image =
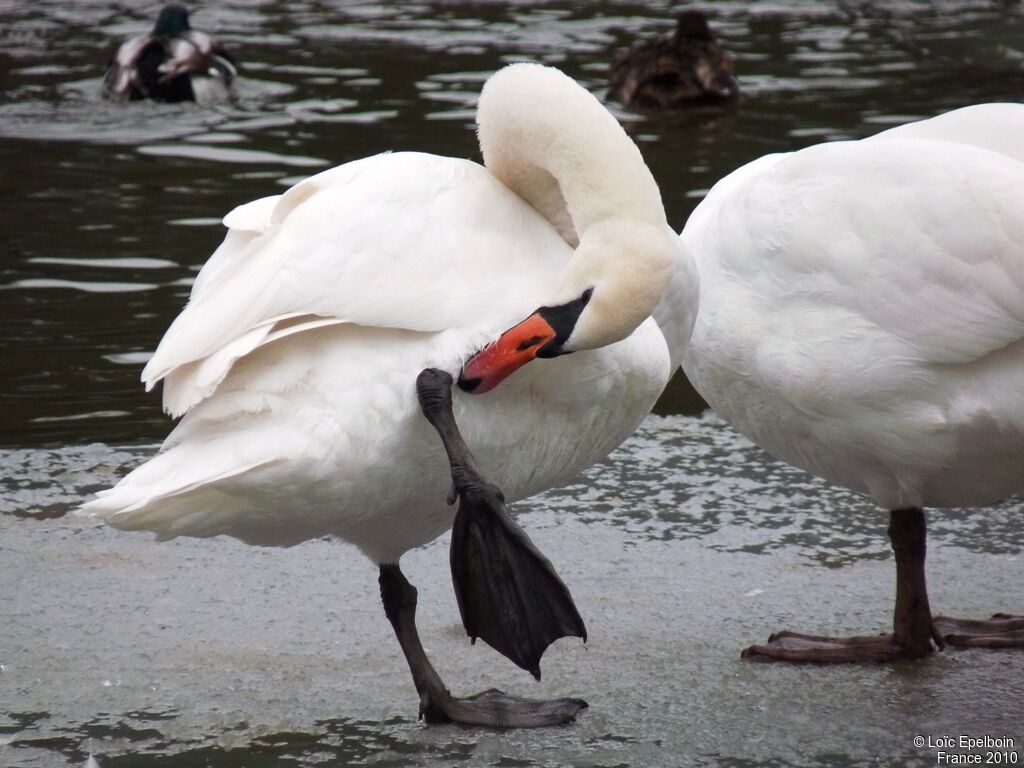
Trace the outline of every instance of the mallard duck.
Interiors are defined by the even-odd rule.
[[[703,102],[728,100],[738,95],[739,87],[734,72],[733,57],[718,42],[703,13],[697,10],[685,10],[678,15],[676,29],[673,35],[640,42],[618,56],[611,69],[610,88],[616,99],[624,105],[655,109],[680,108]]]
[[[234,60],[219,43],[206,33],[191,29],[188,10],[184,5],[172,4],[162,9],[151,33],[129,40],[121,45],[112,57],[104,78],[103,89],[105,97],[116,100],[134,100],[149,99],[165,102],[195,101],[200,104],[210,104],[229,99],[233,94],[232,86],[237,74]]]

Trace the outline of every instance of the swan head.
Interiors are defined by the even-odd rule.
[[[178,36],[190,29],[189,14],[187,7],[182,4],[169,4],[160,11],[153,30],[154,35],[166,37],[173,37]]]
[[[491,390],[522,366],[537,358],[551,358],[578,351],[603,347],[625,339],[653,312],[671,279],[679,245],[667,226],[613,218],[588,228],[568,265],[559,278],[551,299],[468,360],[460,373],[458,384],[464,391],[480,394]]]

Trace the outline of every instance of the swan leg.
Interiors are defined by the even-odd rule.
[[[379,582],[384,609],[406,658],[420,699],[420,718],[429,723],[459,722],[464,724],[500,728],[523,728],[565,724],[574,720],[577,714],[587,706],[586,702],[576,699],[540,700],[511,696],[494,689],[463,699],[453,697],[432,665],[419,639],[415,623],[417,590],[405,577],[397,564],[380,565]]]
[[[766,645],[753,645],[743,650],[742,657],[795,662],[828,663],[860,662],[869,661],[880,662],[921,658],[932,653],[936,646],[943,647],[943,639],[932,620],[925,579],[926,539],[926,524],[923,509],[894,509],[890,514],[889,536],[895,555],[897,571],[893,632],[888,634],[834,638],[789,632],[773,633]]]
[[[586,640],[586,628],[569,592],[550,562],[536,547],[510,514],[501,491],[484,477],[465,443],[453,416],[451,394],[452,376],[430,368],[418,376],[417,390],[424,414],[439,433],[449,457],[454,491],[461,502],[453,525],[450,559],[454,586],[464,626],[474,642],[478,637],[540,680],[540,659],[548,646],[560,637],[577,636]]]
[[[1011,648],[1024,648],[1024,616],[997,613],[989,620],[972,620],[941,616],[935,617],[935,623],[945,642],[950,646],[962,648],[977,647],[994,649]]]

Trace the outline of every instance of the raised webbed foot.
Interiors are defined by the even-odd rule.
[[[460,502],[453,526],[450,559],[455,590],[465,628],[472,639],[480,638],[519,666],[540,678],[539,662],[547,647],[560,637],[575,636],[586,639],[586,629],[569,592],[549,561],[537,548],[509,512],[500,490],[483,476],[462,437],[453,416],[451,396],[452,376],[440,371],[428,368],[417,378],[417,390],[423,412],[442,438],[450,461],[453,485]]]
[[[450,558],[454,586],[466,632],[474,641],[478,637],[540,680],[540,659],[548,646],[560,637],[575,636],[587,640],[586,628],[567,588],[549,562],[512,518],[499,492],[476,489],[462,492],[460,505],[453,527]]]

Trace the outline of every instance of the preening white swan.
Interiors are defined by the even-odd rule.
[[[153,530],[161,537],[229,535],[257,545],[289,545],[327,535],[352,543],[381,567],[382,592],[429,718],[502,725],[544,724],[572,718],[572,707],[537,708],[505,702],[457,701],[425,680],[407,634],[416,595],[396,567],[402,553],[432,540],[452,525],[446,455],[417,403],[416,375],[431,367],[458,374],[464,389],[486,392],[534,356],[557,358],[526,367],[485,398],[455,392],[454,411],[483,471],[514,500],[565,482],[624,441],[650,409],[677,365],[693,319],[695,282],[676,235],[667,225],[659,191],[637,148],[597,100],[560,71],[535,65],[510,65],[483,86],[477,117],[484,164],[417,153],[384,154],[352,162],[304,180],[282,194],[240,206],[224,218],[229,234],[198,275],[188,305],[171,326],[142,375],[148,388],[163,380],[165,408],[183,417],[158,455],[84,507],[119,528]],[[667,284],[675,295],[660,303]]]
[[[897,591],[893,635],[837,639],[783,633],[744,653],[798,661],[842,661],[923,656],[933,651],[932,642],[990,646],[1024,645],[1024,621],[1000,615],[985,623],[931,617],[925,585],[925,507],[986,505],[1024,491],[1024,105],[990,104],[961,109],[939,117],[893,129],[866,140],[826,144],[757,160],[720,181],[693,213],[680,237],[699,267],[699,313],[684,359],[684,370],[707,401],[743,433],[780,459],[869,496],[891,513],[890,534],[897,562]]]

